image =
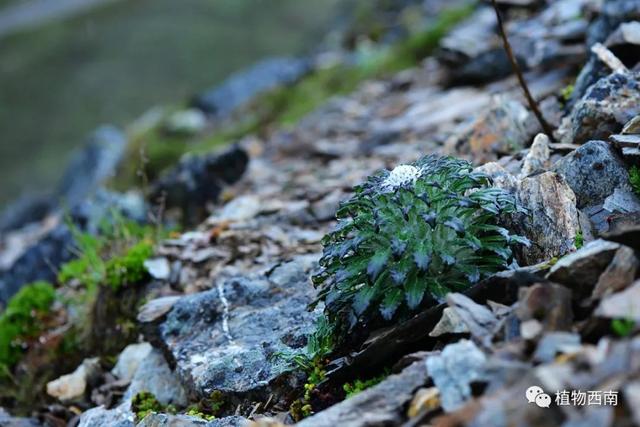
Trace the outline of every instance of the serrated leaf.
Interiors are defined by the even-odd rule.
[[[415,249],[413,253],[413,260],[418,269],[424,272],[427,272],[431,264],[432,259],[432,255],[430,251],[424,245]]]
[[[356,293],[354,298],[352,307],[356,315],[360,316],[369,306],[371,302],[377,295],[377,290],[375,286],[371,286],[365,285]]]
[[[463,223],[457,218],[449,218],[448,220],[444,221],[443,225],[453,230],[460,236],[464,236],[465,232],[465,227]]]
[[[392,289],[387,292],[380,308],[380,312],[385,320],[391,320],[397,309],[402,301],[403,293],[400,289]]]
[[[408,307],[413,310],[421,303],[427,288],[427,281],[414,275],[411,279],[407,281],[404,288],[406,301]]]
[[[371,281],[374,282],[386,266],[390,255],[389,250],[380,250],[375,253],[371,258],[367,266],[367,274]]]

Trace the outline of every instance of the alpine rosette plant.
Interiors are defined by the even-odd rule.
[[[329,322],[342,332],[350,331],[359,321],[365,323],[381,318],[388,321],[400,311],[409,313],[428,301],[441,301],[448,292],[464,290],[483,277],[507,267],[512,259],[512,244],[530,244],[524,237],[514,235],[496,223],[501,215],[522,212],[511,194],[501,189],[491,187],[491,181],[485,174],[474,172],[470,162],[450,157],[439,157],[431,155],[409,165],[401,165],[390,171],[382,171],[368,178],[364,184],[355,187],[353,198],[341,204],[337,212],[338,223],[336,229],[324,237],[320,272],[312,278],[319,291],[318,301],[323,301]]]

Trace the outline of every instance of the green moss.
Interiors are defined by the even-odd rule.
[[[636,166],[632,166],[630,170],[629,171],[630,183],[634,192],[638,195],[640,196],[640,169]]]
[[[584,237],[582,233],[583,232],[578,232],[575,237],[574,242],[575,247],[578,249],[582,248],[584,244]]]
[[[131,403],[131,410],[135,415],[137,420],[141,420],[151,413],[168,412],[176,412],[174,411],[170,411],[171,408],[161,404],[153,394],[147,391],[141,391],[134,396]]]
[[[568,84],[570,85],[565,86],[560,92],[561,97],[563,102],[565,103],[569,101],[574,91],[574,85],[572,84]]]
[[[386,372],[380,375],[364,381],[357,379],[351,383],[344,383],[343,388],[346,394],[346,398],[349,398],[373,386],[378,384],[384,380],[390,373]]]
[[[123,285],[136,283],[145,278],[146,271],[143,265],[144,261],[152,255],[154,241],[166,234],[164,230],[126,220],[114,213],[109,221],[103,222],[100,228],[100,234],[96,236],[81,232],[72,226],[78,258],[62,265],[58,274],[58,283],[64,283],[76,280],[92,293],[100,285],[110,285],[115,291]]]
[[[630,335],[633,331],[635,327],[635,320],[628,318],[630,319],[613,319],[611,322],[611,329],[617,336],[622,337],[626,337]]]
[[[147,241],[142,241],[127,250],[125,254],[111,258],[107,261],[105,271],[106,269],[105,277],[106,283],[115,290],[117,290],[124,285],[131,284],[139,282],[147,276],[147,272],[143,264],[145,260],[152,256],[153,252],[153,247],[151,243]]]
[[[0,317],[0,372],[0,376],[7,372],[18,362],[23,352],[22,345],[25,340],[35,338],[41,331],[43,318],[49,313],[50,307],[55,298],[55,291],[52,285],[46,282],[36,282],[25,286],[9,300],[6,308]]]

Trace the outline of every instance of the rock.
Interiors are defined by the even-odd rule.
[[[580,335],[574,333],[562,332],[548,332],[543,335],[539,342],[533,357],[535,361],[546,363],[552,362],[559,353],[567,354],[576,352],[580,350],[580,346],[581,340]]]
[[[635,424],[640,424],[640,381],[635,380],[630,382],[625,386],[624,391],[624,396],[628,406],[632,413]]]
[[[638,259],[635,255],[634,250],[623,245],[615,254],[611,262],[600,276],[592,294],[592,299],[598,299],[608,294],[622,290],[632,283],[640,269],[640,263]]]
[[[125,404],[112,409],[108,409],[103,406],[92,408],[82,413],[77,427],[103,427],[107,426],[112,427],[134,427],[135,423],[134,422],[135,418],[134,414],[130,411],[129,406]]]
[[[635,193],[625,188],[616,188],[613,194],[606,198],[603,205],[603,208],[608,211],[614,213],[620,213],[627,214],[636,212],[640,212],[640,199],[635,194]]]
[[[442,311],[442,316],[431,332],[429,334],[430,337],[438,337],[445,334],[452,334],[467,333],[469,332],[469,328],[458,313],[456,309],[451,307],[447,307]]]
[[[517,183],[517,199],[529,214],[514,216],[514,228],[532,242],[530,247],[521,246],[516,252],[519,262],[530,265],[545,261],[554,257],[561,256],[573,250],[575,238],[579,230],[579,222],[575,196],[568,184],[560,175],[553,172],[547,172],[525,178]]]
[[[605,139],[611,134],[619,132],[624,124],[640,113],[640,83],[638,73],[630,72],[628,73],[614,73],[597,81],[575,105],[572,109],[570,123],[570,132],[563,138],[563,142],[567,142],[580,144],[590,140]]]
[[[303,347],[317,315],[306,310],[314,295],[313,287],[308,284],[304,274],[300,276],[290,276],[292,281],[278,285],[262,277],[250,278],[240,276],[217,280],[215,289],[184,297],[177,301],[158,328],[154,338],[171,358],[184,385],[195,395],[206,397],[214,390],[218,390],[233,398],[251,397],[255,399],[262,395],[266,400],[271,392],[278,398],[281,391],[290,390],[291,385],[287,382],[293,374],[292,369],[288,364],[277,358],[277,354]]]
[[[490,109],[479,117],[474,124],[468,137],[468,143],[475,162],[480,164],[490,161],[495,161],[498,157],[518,151],[527,146],[533,137],[539,130],[539,124],[523,104],[516,100],[503,97],[494,97]]]
[[[215,88],[206,92],[195,99],[193,105],[208,114],[214,116],[222,118],[227,117],[261,93],[281,85],[288,85],[293,83],[310,71],[310,63],[305,59],[281,57],[283,58],[273,58],[261,61],[248,69],[234,74],[228,78],[221,84]]]
[[[557,162],[552,170],[563,176],[575,194],[578,208],[603,203],[606,198],[613,193],[616,188],[628,188],[629,176],[624,164],[607,143],[603,141],[590,141],[572,153]]]
[[[52,197],[45,195],[28,194],[20,197],[6,206],[0,213],[0,234],[13,230],[20,229],[28,224],[40,221],[52,210],[55,204]]]
[[[450,308],[454,309],[457,315],[466,326],[472,337],[485,345],[489,346],[492,338],[497,330],[498,320],[496,316],[485,306],[476,303],[468,297],[459,293],[449,293],[446,298]]]
[[[535,138],[527,154],[524,159],[521,172],[519,176],[521,179],[535,173],[546,171],[549,167],[550,151],[549,145],[550,141],[547,135],[540,133]]]
[[[437,409],[440,405],[439,392],[436,387],[431,387],[429,388],[422,388],[417,391],[412,400],[407,411],[408,418],[413,418],[423,413]]]
[[[447,345],[440,355],[428,357],[426,361],[427,372],[440,392],[442,408],[448,412],[459,409],[471,396],[471,383],[482,381],[485,377],[486,356],[471,341],[462,340],[456,343]]]
[[[577,251],[560,259],[551,269],[546,277],[550,280],[568,286],[574,291],[574,297],[579,298],[583,296],[590,295],[600,275],[607,267],[620,247],[619,244],[599,239],[588,243]]]
[[[147,358],[153,349],[149,343],[144,342],[137,344],[130,344],[121,352],[115,365],[111,372],[115,376],[119,379],[129,382],[131,381],[138,368],[142,362],[147,360]]]
[[[194,224],[205,217],[205,210],[207,203],[216,203],[224,187],[239,181],[247,167],[249,159],[247,153],[237,145],[221,152],[203,156],[193,156],[187,157],[180,161],[178,165],[161,176],[152,186],[151,200],[156,200],[163,197],[168,208],[179,208],[185,222]]]
[[[92,193],[96,191],[104,181],[113,176],[126,148],[127,142],[125,135],[119,130],[112,126],[102,126],[94,132],[80,149],[75,152],[68,165],[56,193],[56,198],[63,200],[65,205],[71,207],[75,206]]]
[[[538,323],[541,329],[536,330],[532,337],[543,331],[567,331],[571,329],[573,317],[572,302],[571,298],[572,294],[570,290],[565,287],[548,282],[541,282],[527,288],[521,288],[519,293],[518,304],[515,310],[518,319],[524,323],[533,320]]]
[[[167,119],[165,124],[165,128],[168,132],[177,134],[188,135],[193,135],[202,131],[205,127],[207,123],[205,114],[201,110],[195,109],[185,109],[187,110],[178,111],[170,115]]]
[[[180,298],[180,296],[169,296],[157,298],[148,302],[141,307],[138,313],[137,318],[138,322],[145,323],[151,323],[161,318],[171,310],[173,306]]]
[[[170,404],[180,407],[188,404],[187,396],[174,371],[172,371],[164,357],[159,351],[154,349],[147,356],[139,366],[132,378],[131,383],[124,396],[123,401],[130,401],[138,392],[147,391],[152,393],[160,403],[165,405]]]
[[[630,247],[637,251],[640,251],[640,224],[635,226],[629,226],[625,227],[606,233],[604,237],[608,240],[612,241],[617,242]]]
[[[640,307],[637,302],[640,301],[640,281],[637,281],[625,290],[610,295],[603,298],[595,312],[597,316],[609,318],[628,319],[632,320],[636,322],[640,321]]]
[[[145,260],[143,264],[150,276],[158,280],[168,280],[170,276],[171,272],[171,267],[169,263],[168,259],[163,257],[164,258],[153,258]]]
[[[72,259],[75,254],[73,236],[67,224],[60,220],[49,230],[46,219],[42,226],[48,230],[43,236],[23,250],[22,254],[18,256],[8,268],[0,269],[0,305],[4,305],[23,285],[39,280],[55,281],[57,270],[64,263]],[[140,198],[134,194],[120,194],[99,190],[93,196],[71,208],[67,217],[78,230],[93,234],[97,232],[100,224],[112,220],[115,211],[121,217],[137,220],[145,217],[146,207]]]
[[[638,54],[640,51],[640,22],[636,21],[622,23],[614,32],[610,34],[604,44],[618,57],[619,57],[626,66],[630,68],[634,67],[638,61]]]
[[[231,221],[235,222],[248,220],[254,217],[260,213],[262,209],[261,201],[258,197],[251,195],[244,195],[236,198],[227,203],[215,217],[215,221]]]
[[[406,406],[412,399],[416,390],[425,384],[428,378],[424,360],[419,360],[410,365],[398,374],[391,375],[377,385],[365,390],[350,398],[299,422],[296,427],[361,427],[379,425],[400,425],[405,417],[404,411]]]
[[[29,418],[13,417],[9,414],[2,408],[0,408],[0,426],[5,427],[40,427],[43,425],[35,419]]]
[[[72,373],[62,376],[57,379],[47,383],[46,388],[47,394],[55,398],[64,402],[77,401],[83,399],[90,383],[96,379],[100,372],[99,358],[85,359],[81,365]]]
[[[627,122],[623,128],[621,133],[625,135],[636,135],[640,134],[640,115],[637,115],[632,119],[628,122]]]
[[[142,420],[136,427],[195,427],[199,426],[206,427],[244,427],[248,422],[248,420],[239,416],[233,416],[216,419],[210,421],[206,421],[195,417],[184,415],[176,415],[151,413]]]

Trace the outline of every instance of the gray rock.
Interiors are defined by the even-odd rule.
[[[310,63],[305,59],[281,57],[268,59],[257,63],[249,69],[234,74],[217,87],[204,93],[193,102],[194,106],[211,115],[224,118],[228,116],[247,103],[258,94],[281,85],[287,85],[293,83],[310,71]]]
[[[266,399],[271,392],[278,397],[280,392],[290,390],[291,385],[288,381],[294,374],[292,367],[277,357],[279,353],[301,348],[305,345],[307,335],[312,329],[317,314],[308,312],[306,308],[313,298],[314,290],[306,281],[306,275],[298,273],[298,269],[287,267],[290,271],[271,282],[262,277],[255,278],[239,277],[218,280],[214,289],[182,298],[174,304],[166,319],[159,325],[156,338],[171,358],[184,385],[195,395],[208,396],[216,389],[232,397],[245,398],[249,396]]]
[[[530,265],[566,254],[575,248],[574,241],[579,229],[578,213],[574,193],[561,176],[552,172],[545,173],[526,178],[518,182],[517,189],[517,197],[520,202],[528,211],[527,215],[514,216],[515,228],[531,241],[531,247],[518,247],[517,254],[520,262]]]
[[[2,408],[0,408],[0,426],[5,427],[40,427],[43,425],[36,420],[32,418],[13,417],[9,414]]]
[[[471,383],[485,379],[485,367],[487,360],[486,355],[470,341],[462,340],[456,343],[447,345],[440,355],[428,357],[426,361],[427,372],[440,392],[442,408],[448,412],[460,408],[471,396]]]
[[[161,404],[172,404],[176,406],[186,406],[188,402],[185,390],[180,383],[176,375],[171,369],[162,354],[157,350],[153,350],[148,354],[143,363],[140,364],[133,377],[131,383],[124,396],[124,401],[129,401],[138,393],[144,391],[151,392]]]
[[[595,315],[608,318],[630,319],[637,322],[640,321],[640,307],[637,302],[640,301],[640,281],[637,281],[626,289],[620,292],[615,293],[605,297],[600,303],[595,312]]]
[[[58,198],[62,199],[67,206],[74,206],[98,189],[105,180],[113,175],[125,151],[127,143],[125,135],[118,129],[112,126],[102,126],[95,131],[86,142],[84,147],[80,148],[72,157],[66,169],[56,194]]]
[[[640,262],[636,256],[634,250],[626,246],[622,246],[616,253],[611,262],[606,269],[600,276],[592,294],[592,299],[598,299],[613,292],[619,291],[625,288],[632,283],[640,269]]]
[[[92,408],[82,413],[77,427],[103,427],[107,426],[112,427],[133,427],[134,425],[135,415],[130,410],[128,404],[124,404],[112,409],[108,409],[103,406]]]
[[[577,251],[560,259],[551,269],[546,277],[552,281],[569,286],[574,290],[574,296],[582,297],[586,293],[590,294],[600,275],[607,267],[620,247],[619,244],[598,239],[590,242]]]
[[[563,176],[575,194],[578,208],[602,203],[617,188],[627,188],[629,180],[628,173],[622,160],[618,157],[609,144],[603,141],[589,141],[577,150],[561,159],[553,166],[553,170]]]
[[[145,417],[142,421],[137,424],[137,427],[195,427],[199,426],[206,427],[242,427],[246,425],[248,420],[239,416],[233,416],[216,419],[210,421],[206,421],[199,418],[185,415],[180,415],[160,414],[152,413]]]
[[[9,268],[0,269],[0,305],[4,305],[23,285],[39,280],[54,281],[59,267],[74,257],[74,245],[73,236],[67,224],[59,223],[39,240],[26,249],[13,263]],[[113,220],[112,215],[114,211],[119,212],[120,216],[136,220],[144,220],[146,213],[146,206],[140,197],[135,194],[121,194],[100,190],[92,196],[73,207],[69,213],[69,219],[79,230],[91,233],[97,233],[100,222]]]
[[[405,417],[404,412],[406,407],[412,399],[415,391],[426,383],[428,378],[427,371],[424,361],[420,360],[410,365],[398,374],[391,375],[375,386],[361,392],[351,398],[339,403],[300,422],[295,426],[302,427],[354,427],[400,425]]]
[[[170,276],[171,272],[171,267],[167,258],[161,257],[163,258],[155,258],[149,259],[144,261],[144,266],[148,272],[154,279],[161,280],[168,280]]]
[[[640,113],[640,73],[629,72],[627,73],[613,73],[599,80],[589,88],[584,96],[573,107],[570,118],[570,130],[563,138],[563,142],[580,144],[593,139],[603,139],[614,133],[618,133],[627,122]]]
[[[542,133],[536,135],[532,144],[524,159],[521,172],[519,176],[521,179],[534,173],[545,171],[549,167],[550,151],[549,145],[550,141],[548,136]]]
[[[182,159],[176,166],[165,173],[152,185],[151,200],[156,200],[164,196],[166,208],[179,208],[182,212],[184,222],[195,224],[206,217],[205,212],[207,203],[216,202],[224,187],[238,181],[244,173],[247,167],[249,159],[247,154],[241,147],[234,146],[221,152],[211,154],[204,156],[192,156]]]
[[[533,357],[537,362],[549,363],[553,362],[558,353],[567,353],[574,352],[580,349],[581,340],[580,335],[573,333],[558,331],[560,332],[548,332],[543,335],[539,342]]]
[[[640,212],[640,199],[631,191],[627,189],[616,188],[613,194],[606,198],[603,205],[603,208],[612,213],[629,213]]]
[[[116,377],[121,380],[128,381],[132,380],[141,363],[146,360],[152,350],[151,344],[144,342],[143,343],[133,344],[129,345],[121,352],[115,365],[111,372]]]

